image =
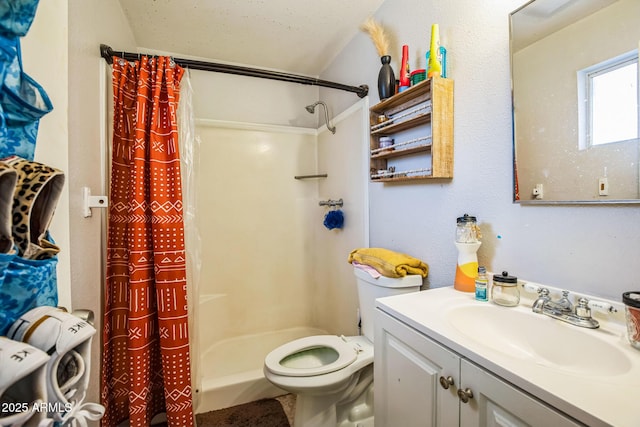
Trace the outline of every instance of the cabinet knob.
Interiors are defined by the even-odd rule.
[[[457,393],[460,400],[464,403],[468,403],[470,399],[474,398],[473,397],[473,393],[471,389],[467,388],[465,389],[458,389]]]
[[[450,376],[446,377],[442,376],[440,376],[439,381],[443,389],[449,389],[449,387],[454,385],[454,379]]]

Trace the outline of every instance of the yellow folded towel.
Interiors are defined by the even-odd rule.
[[[370,266],[384,276],[395,278],[403,277],[407,275],[421,275],[424,279],[428,274],[428,265],[422,261],[411,256],[382,248],[360,248],[352,251],[349,255],[348,262],[350,263],[354,262]]]

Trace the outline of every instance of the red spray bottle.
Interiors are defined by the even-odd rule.
[[[408,45],[403,45],[402,50],[402,60],[401,65],[399,87],[400,85],[400,91],[404,90],[410,86],[410,71],[409,62]]]

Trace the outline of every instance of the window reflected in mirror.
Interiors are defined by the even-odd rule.
[[[638,92],[637,88],[638,76],[638,55],[635,51],[631,59],[616,61],[609,61],[594,68],[585,74],[585,82],[587,89],[587,96],[585,100],[588,121],[587,130],[588,140],[587,147],[638,139]]]

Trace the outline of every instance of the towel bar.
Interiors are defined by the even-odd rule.
[[[341,198],[338,200],[334,200],[330,199],[325,201],[321,201],[319,202],[319,206],[328,206],[333,207],[337,206],[342,207],[343,205],[343,199]]]
[[[329,175],[325,174],[315,174],[313,175],[302,175],[294,176],[295,179],[301,179],[318,178],[325,178]]]

